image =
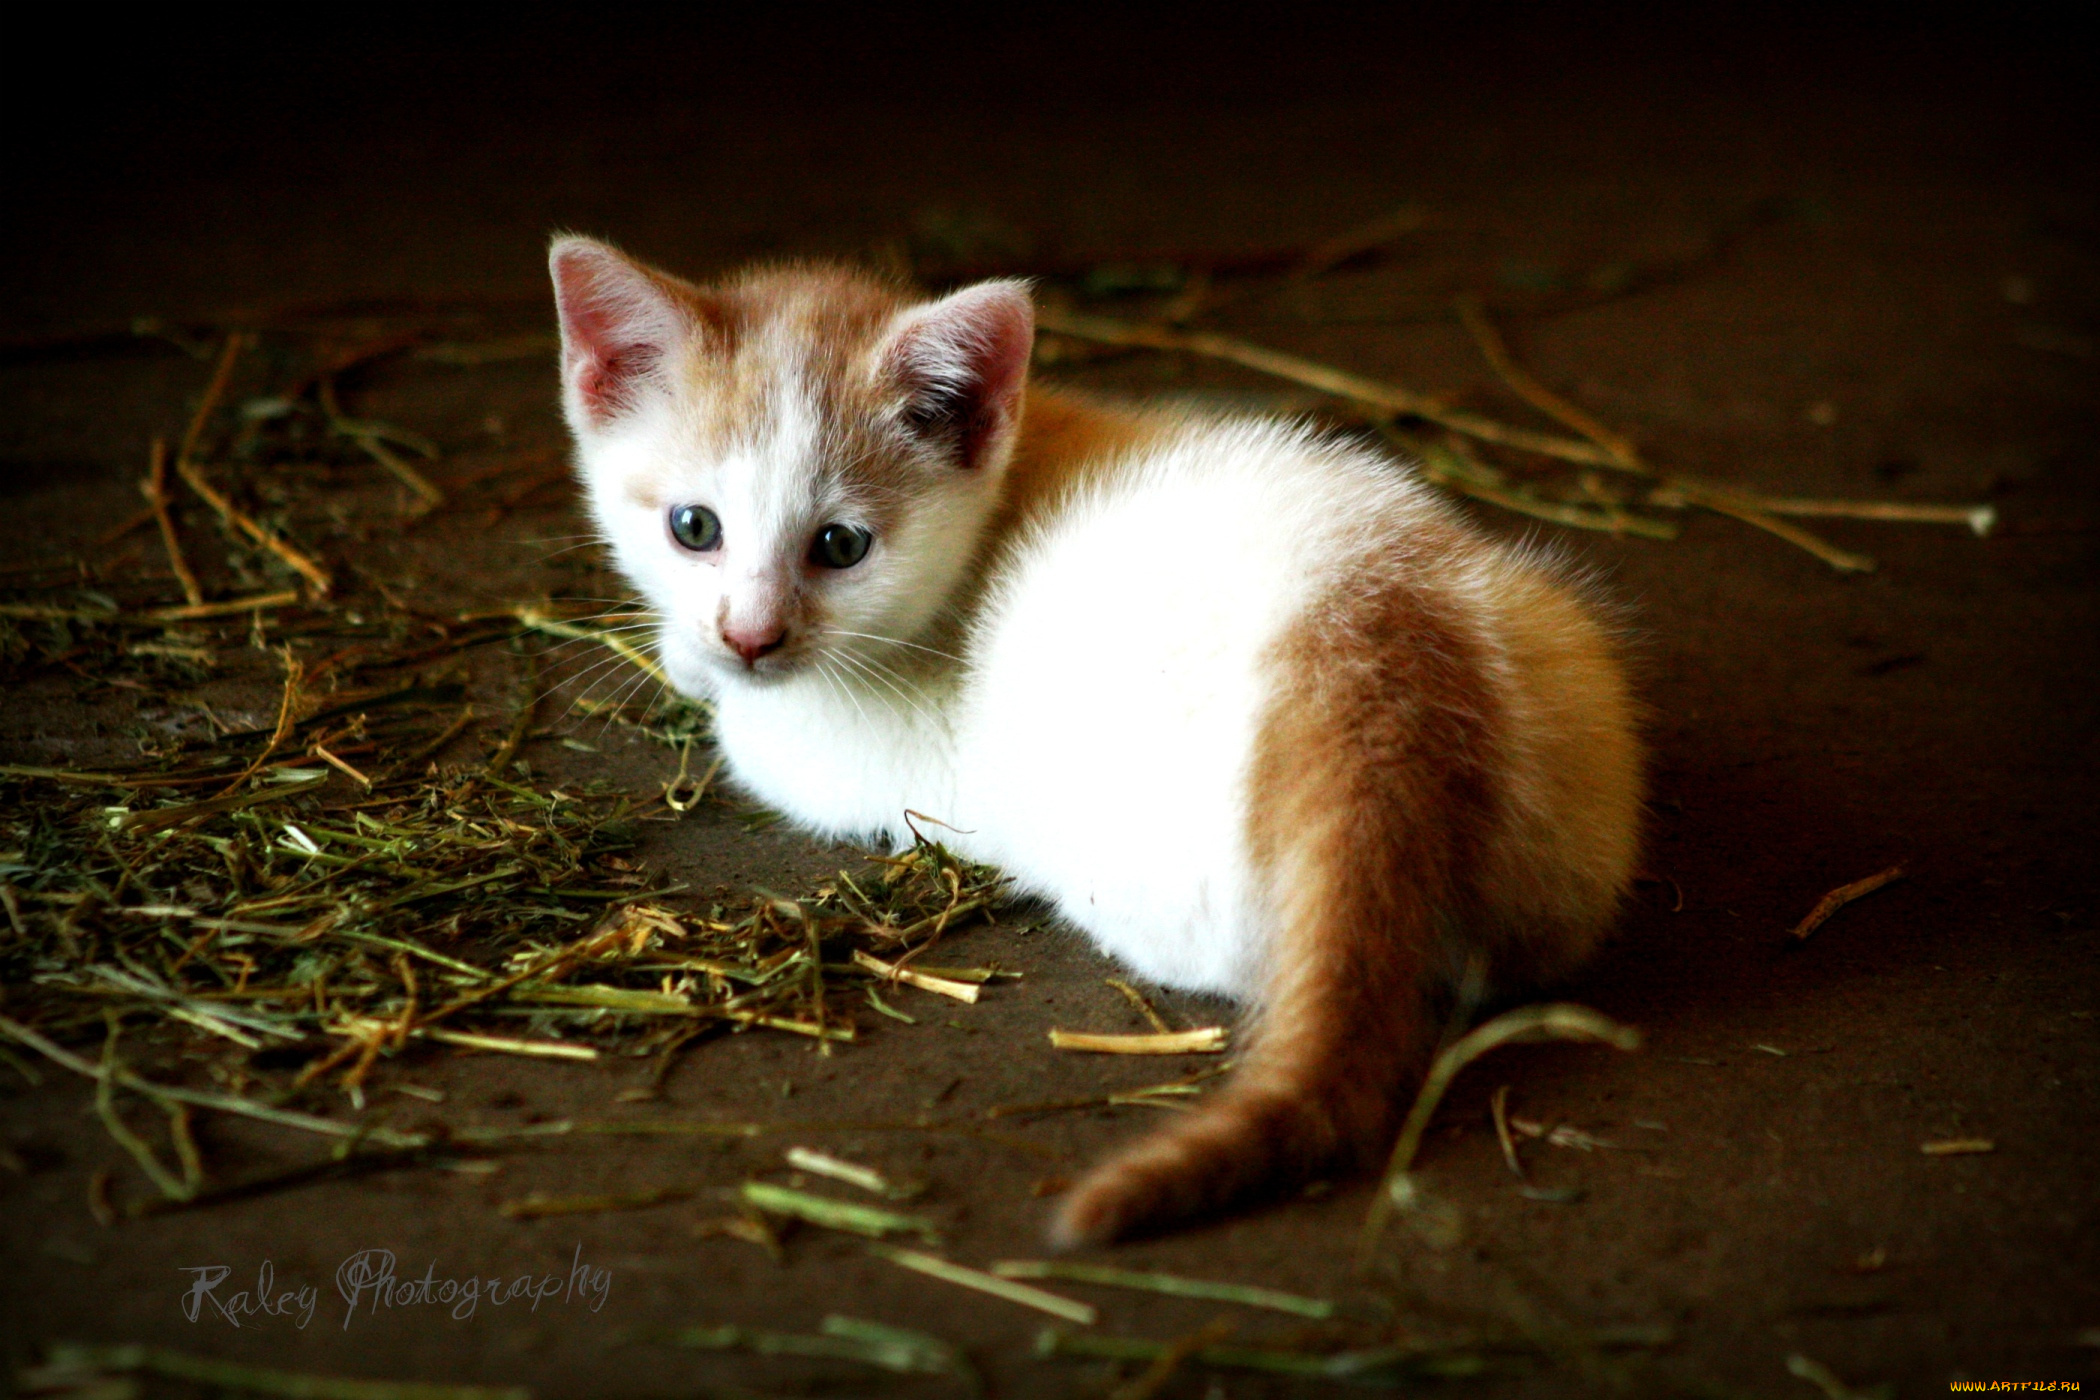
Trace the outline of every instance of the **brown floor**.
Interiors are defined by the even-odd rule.
[[[544,328],[541,247],[550,228],[586,228],[693,273],[758,253],[855,253],[891,240],[1046,269],[1303,245],[1411,201],[1433,222],[1391,259],[1219,317],[1240,335],[1517,415],[1441,304],[1461,284],[1515,307],[1598,268],[1720,249],[1671,281],[1584,308],[1506,318],[1535,368],[1674,466],[1792,494],[1997,503],[2002,530],[1831,523],[1824,533],[1881,565],[1847,577],[1766,535],[1709,515],[1669,544],[1553,534],[1607,577],[1632,614],[1656,752],[1650,885],[1611,950],[1565,993],[1644,1028],[1645,1051],[1507,1050],[1460,1081],[1422,1158],[1426,1186],[1457,1209],[1455,1239],[1397,1235],[1377,1275],[1350,1268],[1365,1183],[1113,1252],[1114,1261],[1340,1298],[1351,1338],[1478,1326],[1564,1339],[1575,1327],[1667,1323],[1677,1340],[1652,1355],[1602,1358],[1574,1346],[1525,1376],[1448,1382],[1451,1393],[1816,1394],[1786,1363],[1805,1354],[1852,1384],[1934,1394],[1951,1379],[2100,1380],[2095,800],[2100,257],[2091,74],[2067,37],[1995,10],[1837,22],[1749,13],[1684,32],[1633,15],[1225,25],[1192,9],[1143,20],[1067,16],[1046,34],[981,34],[905,10],[856,32],[657,24],[607,43],[586,22],[415,34],[270,29],[93,36],[8,59],[14,181],[0,319],[0,490],[17,525],[0,563],[64,553],[132,511],[146,440],[183,420],[206,367],[126,331],[138,315],[203,327],[315,306],[455,306],[487,333]],[[258,1363],[376,1377],[530,1383],[547,1396],[956,1391],[831,1363],[685,1353],[647,1340],[675,1325],[732,1321],[807,1333],[832,1311],[930,1329],[967,1346],[1003,1395],[1105,1394],[1104,1366],[1030,1358],[1040,1316],[907,1274],[841,1238],[803,1231],[778,1265],[750,1243],[696,1233],[717,1203],[519,1225],[492,1209],[509,1196],[617,1183],[734,1186],[794,1137],[706,1146],[567,1142],[484,1178],[409,1172],[103,1231],[84,1205],[89,1174],[121,1163],[79,1083],[5,1073],[0,1134],[25,1171],[1,1174],[0,1327],[12,1365],[49,1340],[144,1341]],[[1102,961],[1064,932],[973,933],[968,947],[1028,971],[972,1009],[887,1025],[831,1060],[784,1036],[719,1039],[688,1057],[651,1113],[818,1123],[947,1115],[1164,1079],[1162,1068],[1053,1056],[1044,1027],[1133,1025]],[[926,1179],[954,1259],[1032,1255],[1043,1207],[1030,1188],[1145,1124],[1134,1108],[1006,1123],[996,1135],[810,1130],[801,1140]],[[554,505],[482,528],[468,510],[358,544],[373,571],[467,606],[576,586],[539,560],[576,520]],[[465,455],[559,441],[544,360],[469,370],[397,364],[362,385],[360,403]],[[331,1283],[340,1260],[374,1246],[437,1276],[597,1265],[612,1271],[608,1303],[345,1317]],[[459,1122],[609,1115],[636,1069],[407,1057],[385,1074],[445,1090]],[[652,829],[651,857],[693,885],[794,883],[851,859],[710,811]],[[121,694],[83,705],[45,681],[0,701],[0,760],[83,761],[130,717]],[[247,1279],[263,1264],[322,1293],[316,1320],[185,1321],[180,1267],[223,1262]],[[1571,1205],[1517,1196],[1486,1123],[1488,1094],[1506,1082],[1520,1116],[1576,1126],[1638,1151],[1529,1150],[1536,1178],[1587,1193]],[[1242,1340],[1290,1338],[1288,1317],[1076,1286],[1103,1309],[1102,1331],[1171,1339],[1226,1314]],[[1120,359],[1079,376],[1103,388],[1297,401],[1250,375],[1158,359]],[[1789,949],[1783,933],[1827,889],[1903,860],[1913,873]],[[1167,1395],[1294,1394],[1286,1382],[1189,1369]],[[603,764],[641,790],[663,773],[662,750],[618,745]],[[272,1160],[278,1136],[215,1127],[225,1160]],[[1934,1159],[1920,1142],[1988,1137],[1994,1153]]]

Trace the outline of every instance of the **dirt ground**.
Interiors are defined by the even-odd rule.
[[[1489,529],[1549,536],[1595,569],[1628,610],[1655,753],[1647,882],[1608,952],[1559,993],[1641,1027],[1645,1049],[1512,1048],[1463,1076],[1420,1163],[1446,1229],[1397,1228],[1374,1271],[1354,1268],[1366,1181],[1103,1253],[1110,1262],[1334,1298],[1335,1321],[1075,1284],[1108,1334],[1172,1340],[1227,1318],[1234,1343],[1314,1346],[1477,1332],[1533,1338],[1544,1359],[1439,1386],[1450,1394],[1927,1395],[1955,1380],[2100,1380],[2100,988],[2095,804],[2100,254],[2090,51],[2043,25],[1984,8],[1832,19],[1746,10],[1690,28],[1633,12],[1476,10],[1431,21],[1097,13],[996,33],[901,9],[841,31],[805,22],[451,20],[422,32],[399,10],[273,29],[261,10],[195,13],[163,30],[9,47],[10,199],[0,312],[0,476],[8,569],[79,552],[136,508],[147,441],[186,419],[210,366],[133,324],[150,315],[182,337],[301,312],[441,308],[484,339],[547,330],[544,236],[581,228],[695,275],[770,253],[864,255],[900,241],[964,264],[1071,271],[1297,250],[1405,204],[1429,220],[1382,259],[1219,310],[1217,329],[1520,418],[1447,309],[1453,290],[1481,290],[1539,375],[1679,468],[1788,495],[1995,504],[2001,528],[1815,522],[1879,569],[1850,576],[1732,520],[1698,515],[1669,543],[1560,531],[1481,508]],[[134,1169],[100,1129],[84,1080],[0,1070],[0,1330],[11,1367],[52,1341],[139,1342],[313,1373],[530,1386],[541,1396],[959,1393],[957,1380],[663,1344],[673,1328],[732,1323],[810,1334],[833,1312],[928,1330],[965,1347],[1000,1396],[1106,1395],[1112,1364],[1033,1357],[1042,1315],[906,1272],[843,1236],[802,1229],[780,1257],[705,1229],[730,1188],[800,1142],[921,1179],[953,1260],[1037,1256],[1040,1188],[1157,1116],[1144,1106],[986,1120],[985,1109],[1158,1082],[1189,1066],[1056,1055],[1047,1027],[1142,1028],[1080,939],[1023,918],[969,934],[958,953],[1026,970],[967,1008],[904,992],[919,1024],[882,1023],[829,1059],[789,1035],[718,1037],[683,1058],[654,1105],[617,1102],[641,1069],[408,1052],[376,1080],[443,1091],[436,1115],[463,1124],[636,1114],[814,1126],[750,1140],[569,1139],[480,1175],[411,1170],[103,1229],[86,1205],[93,1172]],[[559,490],[498,513],[469,500],[405,529],[389,487],[347,485],[338,554],[435,606],[488,607],[585,586],[551,554],[582,526]],[[549,358],[467,366],[390,361],[357,384],[357,408],[435,438],[455,480],[494,455],[560,447]],[[796,888],[854,859],[717,805],[647,828],[651,863],[692,886]],[[605,1302],[344,1314],[337,1265],[383,1247],[414,1277],[607,1269]],[[91,763],[144,702],[55,673],[0,699],[0,762]],[[1186,357],[1121,356],[1064,375],[1101,390],[1308,409],[1314,396]],[[318,1289],[315,1317],[185,1318],[186,1267],[225,1263],[241,1285],[268,1262],[282,1286]],[[650,792],[673,760],[576,717],[597,755],[535,742],[536,772],[606,774]],[[652,1210],[519,1223],[498,1201],[606,1187],[693,1186],[701,1195]],[[1574,1200],[1520,1196],[1487,1115],[1501,1084],[1517,1116],[1606,1138],[1617,1150],[1526,1146],[1533,1181]],[[1911,873],[1791,947],[1785,933],[1826,890],[1902,861]],[[1189,1364],[1159,1394],[1254,1397],[1317,1384]],[[214,1163],[285,1161],[283,1133],[212,1124]],[[1591,1328],[1667,1327],[1665,1346],[1599,1351]],[[1610,268],[1679,268],[1616,296]],[[1221,1009],[1166,995],[1168,1017],[1202,1025]],[[1992,1152],[1933,1157],[1921,1143],[1987,1138]]]

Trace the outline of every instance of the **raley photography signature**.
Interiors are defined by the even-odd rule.
[[[522,1272],[512,1277],[471,1275],[462,1278],[438,1277],[433,1259],[421,1276],[403,1277],[394,1252],[376,1247],[347,1256],[334,1271],[335,1289],[345,1303],[344,1330],[361,1309],[370,1316],[384,1309],[443,1308],[457,1321],[472,1318],[484,1301],[493,1308],[530,1301],[529,1311],[537,1312],[542,1303],[578,1304],[596,1314],[609,1298],[612,1271],[585,1263],[578,1243],[567,1273]],[[288,1285],[278,1279],[273,1262],[266,1260],[258,1267],[253,1288],[229,1288],[233,1267],[221,1264],[181,1268],[191,1281],[180,1302],[185,1317],[193,1323],[213,1316],[236,1327],[266,1318],[293,1319],[301,1330],[314,1319],[321,1292],[311,1283]]]

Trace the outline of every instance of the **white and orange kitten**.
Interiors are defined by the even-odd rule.
[[[681,281],[587,238],[561,237],[550,252],[562,330],[564,404],[591,510],[627,575],[660,615],[659,658],[679,689],[713,700],[726,769],[749,793],[820,835],[884,844],[908,840],[907,810],[937,818],[954,849],[1005,870],[1136,974],[1167,986],[1228,995],[1246,1006],[1243,1063],[1224,1090],[1093,1170],[1059,1201],[1050,1236],[1064,1246],[1155,1228],[1373,1157],[1386,1147],[1430,1047],[1428,1000],[1455,969],[1483,965],[1498,988],[1554,977],[1588,955],[1613,918],[1635,863],[1642,772],[1633,705],[1610,638],[1567,581],[1535,557],[1480,536],[1392,459],[1297,425],[1257,418],[1109,408],[1028,384],[1034,313],[1023,284],[989,281],[929,302],[857,270],[820,266],[767,267],[709,287]]]

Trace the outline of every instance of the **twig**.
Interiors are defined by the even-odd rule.
[[[1107,985],[1122,994],[1154,1029],[1159,1035],[1172,1035],[1176,1033],[1173,1027],[1165,1021],[1147,999],[1129,982],[1121,978],[1112,977],[1103,979]]]
[[[0,881],[0,908],[4,908],[10,927],[16,936],[24,938],[29,937],[29,931],[24,921],[17,892],[11,883]]]
[[[90,1213],[101,1228],[113,1228],[120,1218],[111,1196],[113,1173],[109,1168],[99,1168],[90,1175],[88,1186],[88,1202]]]
[[[1832,890],[1823,897],[1791,932],[1791,938],[1804,940],[1845,905],[1904,877],[1907,868],[1899,863],[1875,874]]]
[[[873,1194],[896,1200],[908,1199],[919,1193],[919,1188],[894,1184],[878,1170],[803,1146],[789,1146],[785,1155],[788,1164],[795,1169],[847,1183]]]
[[[1048,1035],[1053,1048],[1062,1050],[1129,1055],[1169,1055],[1195,1053],[1221,1053],[1227,1048],[1228,1033],[1224,1027],[1214,1026],[1166,1034],[1141,1034],[1123,1035],[1082,1033],[1052,1029]]]
[[[373,786],[373,780],[368,776],[329,750],[318,741],[309,747],[309,752],[354,780],[369,791]]]
[[[276,1109],[235,1096],[179,1088],[152,1082],[119,1067],[107,1070],[75,1056],[37,1032],[5,1016],[0,1016],[0,1031],[71,1071],[99,1081],[106,1075],[117,1084],[153,1098],[197,1106],[327,1136],[367,1141],[386,1147],[421,1147],[432,1141],[429,1137],[331,1120],[289,1110]]]
[[[974,984],[955,981],[928,975],[909,968],[887,962],[857,948],[853,954],[853,963],[893,982],[899,982],[974,1005],[981,993],[981,988]]]
[[[1315,244],[1305,252],[1303,259],[1286,274],[1290,280],[1302,282],[1311,280],[1354,258],[1373,251],[1394,240],[1420,230],[1427,221],[1426,211],[1416,205],[1406,205]]]
[[[424,1028],[525,983],[540,980],[555,982],[576,962],[597,954],[622,932],[621,924],[609,921],[583,937],[534,961],[522,969],[423,1013],[413,1029]]]
[[[400,762],[403,769],[433,757],[460,735],[474,718],[473,705],[467,704],[462,707],[460,714],[437,735],[404,756]]]
[[[318,399],[332,431],[353,441],[378,463],[414,491],[423,504],[420,513],[427,513],[445,504],[445,493],[412,465],[389,450],[370,425],[343,416],[334,388],[333,374],[322,375],[318,382]]]
[[[133,1157],[141,1169],[167,1199],[186,1200],[195,1193],[196,1183],[179,1179],[164,1168],[150,1146],[130,1130],[117,1111],[114,1102],[113,1082],[121,1067],[114,1054],[120,1028],[116,1016],[110,1014],[102,1064],[97,1079],[96,1109],[110,1136]]]
[[[219,513],[226,522],[278,556],[282,561],[306,578],[318,594],[325,597],[332,592],[333,579],[320,565],[296,549],[273,531],[258,523],[234,506],[231,500],[214,488],[195,464],[184,462],[177,467],[185,482]]]
[[[226,389],[234,364],[251,339],[246,334],[237,332],[228,337],[204,395],[188,427],[176,460],[177,470],[187,484],[218,513],[225,522],[277,556],[309,581],[318,594],[326,597],[333,589],[332,579],[321,566],[237,508],[205,478],[194,456],[210,419]]]
[[[664,784],[663,801],[669,810],[681,816],[698,806],[724,763],[725,756],[718,753],[706,771],[696,782],[689,777],[689,762],[694,742],[689,736],[681,746],[679,767],[675,777]],[[681,796],[689,788],[690,796]]]
[[[136,530],[154,521],[155,511],[149,506],[116,525],[94,540],[94,546],[99,549],[106,549]],[[27,565],[7,570],[8,573],[34,571],[56,567],[65,569],[69,565]]]
[[[231,794],[171,808],[145,809],[130,812],[115,823],[117,829],[128,833],[143,834],[166,829],[202,817],[250,808],[315,791],[326,782],[323,776],[300,783],[287,782],[244,794]]]
[[[1649,474],[1633,443],[1551,389],[1522,367],[1513,357],[1501,335],[1489,319],[1477,298],[1463,295],[1454,302],[1458,317],[1486,360],[1512,391],[1542,412],[1591,441],[1614,458],[1613,465],[1630,473]]]
[[[1228,1302],[1279,1311],[1314,1319],[1325,1319],[1333,1315],[1334,1305],[1329,1300],[1312,1298],[1261,1287],[1187,1278],[1171,1274],[1133,1271],[1081,1262],[1041,1260],[1010,1260],[993,1263],[990,1271],[1000,1277],[1014,1279],[1045,1279],[1139,1290],[1173,1296]]]
[[[247,333],[235,332],[228,335],[200,401],[187,427],[177,455],[178,467],[193,459],[209,421],[226,389],[234,365],[252,339]]]
[[[1311,361],[1225,336],[1115,320],[1046,308],[1038,311],[1038,325],[1050,332],[1103,343],[1193,353],[1230,361],[1393,414],[1423,418],[1470,437],[1568,462],[1651,475],[1644,465],[1627,466],[1623,438],[1605,432],[1621,449],[1511,426],[1468,411],[1448,408],[1436,400],[1407,389],[1358,376]],[[1651,504],[1697,505],[1762,529],[1812,554],[1840,571],[1867,572],[1877,567],[1871,558],[1845,551],[1773,516],[1754,495],[1674,475],[1661,482]],[[1486,493],[1491,490],[1469,482],[1461,490],[1550,520],[1558,517],[1547,503],[1525,501],[1521,507]],[[1570,518],[1558,522],[1596,528],[1588,521]]]
[[[423,1146],[370,1152],[334,1150],[323,1160],[201,1192],[185,1200],[147,1199],[127,1207],[126,1215],[136,1218],[209,1208],[332,1180],[429,1164],[440,1150],[436,1143]]]
[[[1651,504],[1663,505],[1677,503],[1698,506],[1757,527],[1813,555],[1841,572],[1872,572],[1878,567],[1874,558],[1845,551],[1800,528],[1791,525],[1772,515],[1762,497],[1682,476],[1672,476],[1650,497]]]
[[[1511,390],[1544,413],[1598,445],[1612,459],[1604,464],[1641,477],[1654,475],[1631,441],[1550,389],[1516,361],[1476,299],[1462,296],[1456,303],[1458,315],[1486,360]],[[1768,501],[1754,495],[1675,475],[1664,484],[1683,504],[1698,505],[1760,528],[1814,555],[1842,572],[1869,572],[1876,567],[1871,558],[1841,550],[1809,532],[1775,519]],[[1654,503],[1664,503],[1664,493],[1656,493]]]
[[[834,1314],[824,1318],[820,1335],[792,1334],[732,1325],[682,1328],[660,1337],[665,1344],[699,1350],[748,1350],[761,1355],[809,1357],[852,1361],[899,1373],[950,1374],[964,1378],[971,1394],[982,1394],[982,1383],[963,1352],[929,1334]],[[750,1239],[739,1221],[715,1222],[718,1231]]]
[[[304,665],[286,643],[281,653],[285,671],[278,718],[270,738],[262,751],[221,793],[218,800],[222,800],[234,792],[263,767],[296,727],[301,680],[304,676]]]
[[[301,596],[296,590],[282,590],[211,602],[151,610],[138,615],[142,620],[155,623],[202,620],[296,604]]]
[[[529,735],[537,708],[538,696],[537,666],[530,649],[523,649],[525,672],[524,699],[505,738],[481,774],[469,780],[452,800],[456,802],[464,800],[478,790],[483,782],[499,779],[509,767]]]
[[[1358,1351],[1320,1352],[1229,1346],[1205,1346],[1194,1354],[1199,1364],[1392,1387],[1408,1380],[1478,1374],[1489,1354],[1534,1355],[1543,1349],[1534,1339],[1482,1339],[1439,1343],[1406,1343]],[[1046,1328],[1037,1338],[1034,1350],[1037,1357],[1076,1357],[1121,1361],[1152,1361],[1168,1350],[1173,1344],[1133,1337],[1086,1333],[1074,1334]],[[1577,1339],[1593,1347],[1631,1349],[1668,1346],[1674,1338],[1672,1328],[1638,1325],[1597,1329]]]
[[[465,1048],[530,1057],[593,1061],[599,1058],[599,1051],[594,1047],[557,1041],[537,1041],[456,1031],[423,1026],[412,1029],[411,1034]]]
[[[819,1226],[880,1239],[891,1234],[913,1234],[930,1243],[939,1242],[939,1233],[931,1220],[857,1203],[839,1201],[767,1182],[746,1181],[740,1191],[746,1204],[767,1212],[795,1217]]]
[[[1527,1179],[1516,1150],[1507,1115],[1507,1102],[1510,1090],[1509,1084],[1498,1087],[1491,1099],[1491,1113],[1499,1144],[1506,1164],[1520,1182]]]
[[[1628,1051],[1639,1048],[1640,1033],[1588,1008],[1563,1002],[1517,1008],[1482,1024],[1442,1050],[1434,1060],[1392,1150],[1362,1232],[1360,1260],[1367,1266],[1397,1197],[1404,1195],[1409,1183],[1408,1174],[1427,1128],[1452,1081],[1472,1061],[1504,1044],[1551,1039],[1600,1042]]]
[[[204,597],[200,584],[184,557],[174,522],[168,508],[167,476],[168,458],[165,440],[156,437],[151,445],[149,474],[142,485],[159,528],[171,567],[182,587],[189,606],[203,605]]]
[[[919,1252],[881,1245],[871,1245],[871,1251],[901,1266],[953,1284],[1047,1313],[1084,1326],[1092,1326],[1098,1315],[1097,1310],[1090,1305]]]
[[[641,1209],[688,1200],[696,1193],[691,1188],[665,1187],[615,1194],[556,1197],[537,1193],[503,1202],[498,1207],[499,1213],[510,1219],[527,1220],[578,1214],[592,1214]]]
[[[1550,457],[1587,465],[1612,467],[1618,465],[1613,455],[1590,443],[1506,425],[1468,411],[1448,408],[1437,400],[1410,390],[1340,371],[1306,359],[1217,334],[1179,331],[1160,326],[1122,322],[1107,318],[1043,308],[1036,315],[1042,330],[1101,343],[1185,352],[1226,360],[1388,412],[1422,418],[1474,437]]]
[[[1600,508],[1543,500],[1523,489],[1512,489],[1502,484],[1498,474],[1472,456],[1463,439],[1454,435],[1448,443],[1418,442],[1404,437],[1387,425],[1380,425],[1388,438],[1419,457],[1423,475],[1435,484],[1507,510],[1565,526],[1618,535],[1629,534],[1664,540],[1675,539],[1680,532],[1674,523],[1608,506]]]
[[[1761,506],[1771,514],[1807,518],[1845,518],[1887,522],[1965,524],[1977,537],[1987,537],[1997,525],[1997,510],[1993,505],[1951,505],[1927,503],[1859,501],[1804,498],[1761,498]]]
[[[1139,1376],[1110,1392],[1109,1400],[1152,1400],[1165,1388],[1186,1360],[1208,1347],[1225,1339],[1234,1331],[1229,1320],[1217,1319],[1202,1328],[1171,1341]]]
[[[1849,1386],[1828,1366],[1801,1353],[1791,1353],[1787,1359],[1787,1368],[1790,1374],[1815,1386],[1829,1400],[1871,1400],[1882,1392],[1878,1386],[1857,1390]]]
[[[501,1387],[420,1382],[391,1382],[290,1372],[189,1355],[161,1348],[137,1345],[97,1346],[63,1345],[51,1347],[44,1373],[93,1379],[95,1372],[142,1372],[227,1390],[288,1400],[532,1400],[533,1392],[523,1387]]]
[[[201,1190],[204,1179],[202,1156],[191,1128],[191,1112],[188,1105],[164,1105],[169,1121],[170,1141],[182,1170],[187,1199],[191,1199]]]
[[[1192,1096],[1201,1092],[1198,1085],[1221,1076],[1233,1068],[1233,1061],[1223,1061],[1205,1067],[1176,1080],[1122,1092],[1056,1100],[1005,1104],[983,1110],[982,1117],[994,1120],[1007,1117],[1031,1116],[1099,1107],[1146,1105],[1165,1106],[1164,1100],[1173,1097]]]
[[[0,616],[45,620],[73,621],[94,624],[155,625],[171,622],[208,619],[296,603],[300,595],[295,589],[192,605],[180,605],[127,614],[92,608],[69,608],[35,604],[0,604]]]

